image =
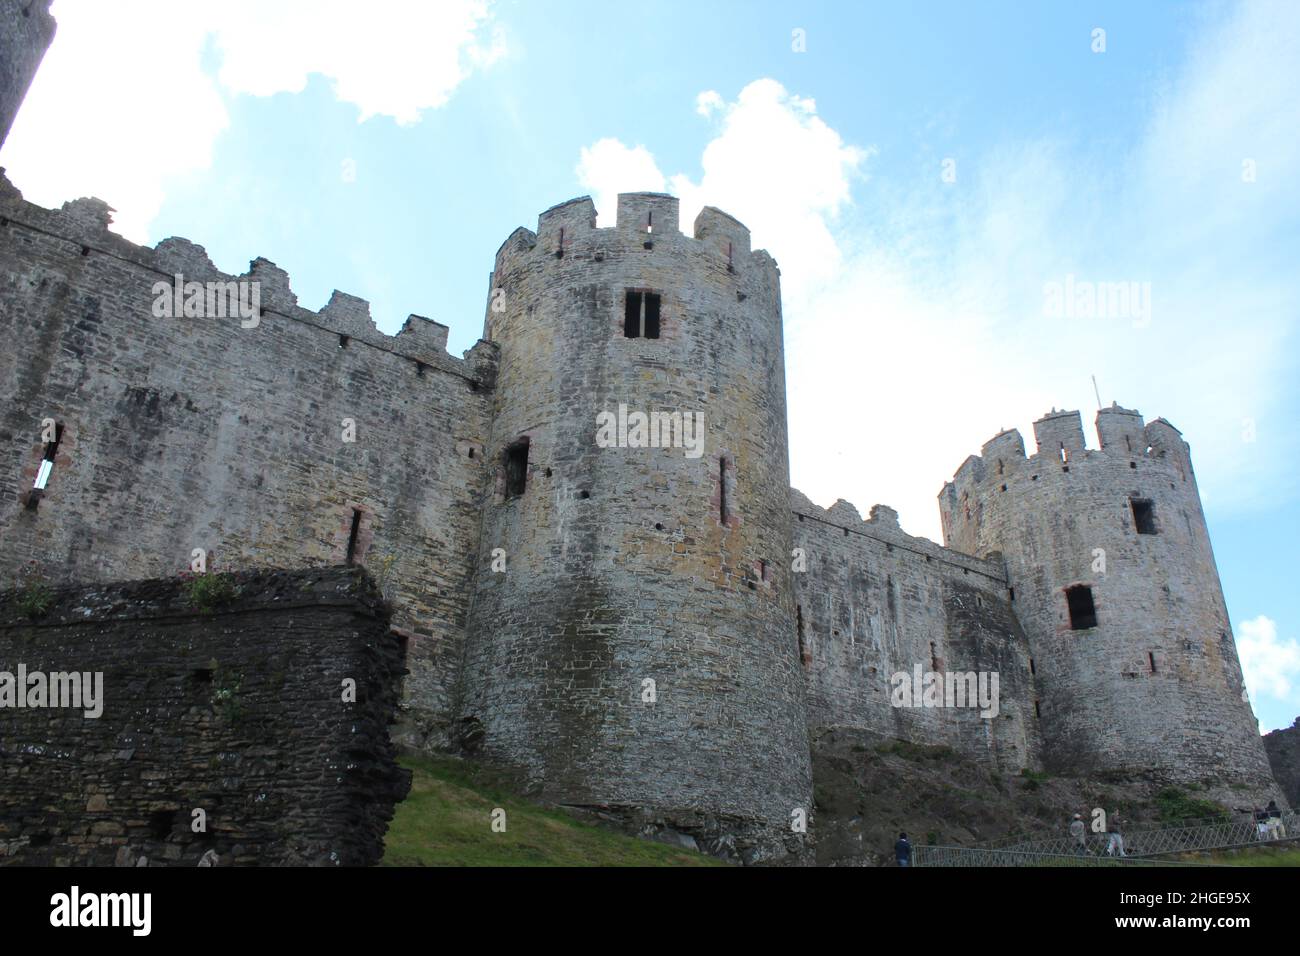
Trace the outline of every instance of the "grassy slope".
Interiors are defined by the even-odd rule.
[[[489,769],[452,758],[405,758],[400,762],[413,772],[412,790],[406,800],[399,805],[386,837],[385,866],[693,866],[726,865],[699,853],[629,837],[582,823],[559,811],[547,809],[509,793]],[[492,812],[496,807],[506,810],[506,832],[492,832]]]

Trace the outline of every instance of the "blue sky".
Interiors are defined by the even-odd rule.
[[[1297,362],[1300,290],[1300,8],[1296,3],[1045,3],[475,2],[270,3],[55,0],[60,33],[0,159],[28,198],[49,206],[83,194],[107,199],[125,236],[147,243],[178,234],[204,245],[220,268],[239,273],[259,254],[287,269],[303,306],[321,308],[335,287],[369,299],[379,328],[395,333],[409,312],[449,324],[452,353],[469,348],[480,333],[493,253],[508,233],[557,201],[591,192],[603,213],[617,190],[664,189],[682,196],[684,224],[706,202],[744,220],[783,267],[793,482],[819,503],[893,504],[909,532],[940,539],[935,494],[964,458],[1002,427],[1019,427],[1032,447],[1031,422],[1052,407],[1081,408],[1091,442],[1095,375],[1103,398],[1173,422],[1191,444],[1232,620],[1262,727],[1289,726],[1300,710],[1300,615],[1290,597],[1300,519]],[[1150,283],[1146,315],[1054,317],[1044,307],[1046,283],[1076,281]]]

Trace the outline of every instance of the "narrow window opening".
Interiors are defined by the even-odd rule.
[[[353,508],[352,513],[350,530],[346,553],[346,564],[351,565],[355,564],[355,562],[361,524],[362,513],[360,509]]]
[[[1041,718],[1041,710],[1040,703],[1037,699],[1034,702],[1035,718]]]
[[[766,583],[770,581],[769,565],[765,559],[760,559],[759,563],[760,567],[760,580]]]
[[[1008,588],[1009,594],[1009,598],[1010,602],[1014,603],[1015,599],[1015,595],[1014,588]]]
[[[473,447],[469,447],[467,454],[468,458],[473,459],[475,456],[475,450]]]
[[[729,273],[733,273],[735,272],[733,260],[733,244],[728,241],[727,252],[727,268]]]
[[[507,447],[504,458],[507,497],[517,497],[523,494],[526,487],[529,443],[526,438]]]
[[[647,234],[653,234],[653,212],[652,210],[648,212],[647,219],[647,226],[646,230]]]
[[[1091,587],[1083,585],[1066,588],[1066,593],[1071,629],[1076,630],[1082,630],[1096,627],[1097,621],[1094,601]]]
[[[719,508],[720,522],[725,526],[728,518],[727,497],[727,463],[725,457],[720,457],[719,462]]]
[[[48,483],[61,442],[64,430],[63,423],[56,423],[53,441],[45,443],[42,461],[33,488],[38,491],[44,491]]]
[[[934,642],[930,642],[931,662],[931,666],[932,670],[937,671],[939,670],[939,664],[936,651],[936,647]]]
[[[796,610],[796,616],[798,649],[801,662],[806,666],[810,661],[810,655],[808,652],[805,639],[805,627],[801,605],[797,605]]]
[[[1153,535],[1157,533],[1157,529],[1154,514],[1154,503],[1149,499],[1131,499],[1131,506],[1136,530],[1138,534]]]
[[[1150,673],[1155,675],[1156,671],[1156,664],[1153,652],[1148,652],[1148,658],[1150,669]]]
[[[1035,660],[1031,657],[1029,660],[1029,666],[1031,675],[1036,675],[1036,669]]]
[[[1060,458],[1062,463],[1068,462],[1068,453],[1064,447],[1063,442],[1060,442]]]
[[[1002,459],[998,459],[998,474],[1000,475],[1004,474],[1004,463]]]
[[[565,230],[562,226],[559,233],[558,246],[555,254],[557,258],[562,258],[564,254],[564,248]]]
[[[349,336],[345,335],[339,335],[338,340],[338,347],[341,349],[347,348],[350,340]]]

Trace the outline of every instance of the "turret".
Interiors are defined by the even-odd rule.
[[[1045,761],[1061,770],[1152,769],[1176,780],[1218,779],[1272,794],[1272,780],[1245,689],[1187,446],[1176,429],[1162,419],[1145,426],[1139,412],[1114,406],[1097,413],[1101,450],[1086,449],[1078,412],[1051,412],[1034,424],[1038,453],[1025,459],[1017,432],[1004,432],[985,445],[982,456],[969,458],[939,496],[945,540],[949,546],[981,557],[997,550],[1004,555],[1016,613],[1026,632],[1034,659]]]
[[[750,251],[748,230],[726,214],[707,208],[697,218],[693,238],[678,231],[678,200],[660,193],[621,194],[614,228],[597,228],[591,199],[575,199],[542,213],[536,232],[517,230],[499,250],[490,286],[484,336],[501,348],[494,423],[486,460],[496,470],[484,507],[462,694],[461,745],[517,770],[534,790],[559,803],[614,808],[630,821],[645,820],[690,833],[705,847],[756,860],[801,851],[803,837],[790,824],[811,814],[809,752],[792,601],[786,408],[778,273],[769,255]]]

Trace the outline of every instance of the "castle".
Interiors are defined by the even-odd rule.
[[[1019,432],[1002,432],[964,462],[939,496],[946,547],[903,533],[891,508],[875,506],[867,520],[843,500],[825,511],[790,487],[779,269],[735,218],[706,207],[683,235],[676,198],[651,192],[619,195],[616,225],[600,229],[589,197],[555,205],[505,239],[490,274],[483,338],[460,359],[446,353],[447,326],[413,314],[395,337],[378,332],[364,301],[337,291],[319,313],[300,307],[285,272],[259,258],[242,277],[220,274],[200,246],[176,237],[142,248],[109,231],[111,209],[97,198],[41,209],[0,176],[0,331],[11,346],[0,355],[0,466],[0,577],[11,579],[34,561],[63,583],[173,576],[201,554],[210,569],[364,564],[386,589],[407,658],[400,741],[410,748],[457,749],[511,768],[544,799],[684,831],[755,860],[799,851],[813,806],[812,746],[822,727],[947,746],[1008,773],[1051,766],[1089,772],[1142,766],[1176,781],[1229,781],[1257,801],[1279,796],[1246,694],[1187,446],[1174,426],[1116,406],[1098,412],[1099,449],[1086,449],[1079,412],[1052,412],[1035,424],[1036,453],[1027,457]],[[898,705],[899,674],[997,675],[997,707]],[[53,29],[13,29],[17,7],[41,24],[42,5],[3,0],[5,59],[23,73],[0,92],[3,133]],[[213,291],[256,288],[256,313],[212,315]],[[189,314],[158,317],[159,287]],[[603,415],[620,425],[597,440]]]

